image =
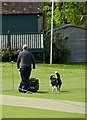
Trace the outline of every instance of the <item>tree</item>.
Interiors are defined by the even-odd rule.
[[[86,17],[84,15],[86,6],[86,2],[55,2],[54,5],[54,20],[53,24],[54,22],[54,27],[60,25],[62,23],[68,23],[80,25],[84,25],[86,24],[85,20],[86,22]],[[51,11],[52,13],[51,8],[52,10],[51,6],[51,2],[47,2],[49,3],[46,3],[43,9],[45,13],[46,17],[46,28],[50,28],[51,26]]]
[[[53,35],[53,63],[62,63],[66,62],[66,61],[70,54],[70,49],[69,48],[65,43],[68,38],[68,37],[63,34],[62,32],[56,31],[55,31]],[[46,39],[45,44],[45,51],[46,55],[45,58],[47,63],[49,63],[50,53],[50,32],[46,34],[45,39]]]

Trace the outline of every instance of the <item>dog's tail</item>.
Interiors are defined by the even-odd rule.
[[[60,75],[57,70],[56,72],[55,70],[55,73],[58,79],[60,79]]]

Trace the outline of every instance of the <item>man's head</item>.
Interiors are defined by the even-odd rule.
[[[27,50],[28,49],[28,45],[24,44],[23,46],[23,50]]]

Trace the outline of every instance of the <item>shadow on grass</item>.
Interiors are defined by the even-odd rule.
[[[39,91],[37,93],[46,94],[46,93],[50,93],[49,91]],[[60,91],[60,93],[69,93],[70,91],[68,91],[66,90],[64,91],[64,90]],[[51,93],[53,93],[51,92]]]
[[[49,91],[39,91],[36,93],[41,93],[46,94],[44,93],[49,93]]]
[[[65,90],[67,91],[59,91],[64,93],[67,92],[71,92],[69,91]]]

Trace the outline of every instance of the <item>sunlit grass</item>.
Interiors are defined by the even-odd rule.
[[[32,71],[31,76],[39,79],[40,87],[37,93],[35,94],[22,94],[18,92],[18,86],[21,80],[19,71],[16,67],[16,63],[13,63],[13,67],[12,68],[12,63],[1,63],[2,65],[2,90],[3,94],[14,95],[19,96],[39,97],[43,97],[53,99],[71,100],[72,101],[85,101],[85,65],[83,64],[51,64],[53,65],[45,64],[36,64],[36,69]],[[61,90],[60,94],[56,93],[57,92],[52,93],[51,91],[50,78],[49,80],[50,76],[51,75],[55,74],[55,70],[56,70],[60,73],[63,84]],[[15,87],[13,91],[13,79],[14,81],[14,85]],[[13,77],[12,75],[13,73]]]

